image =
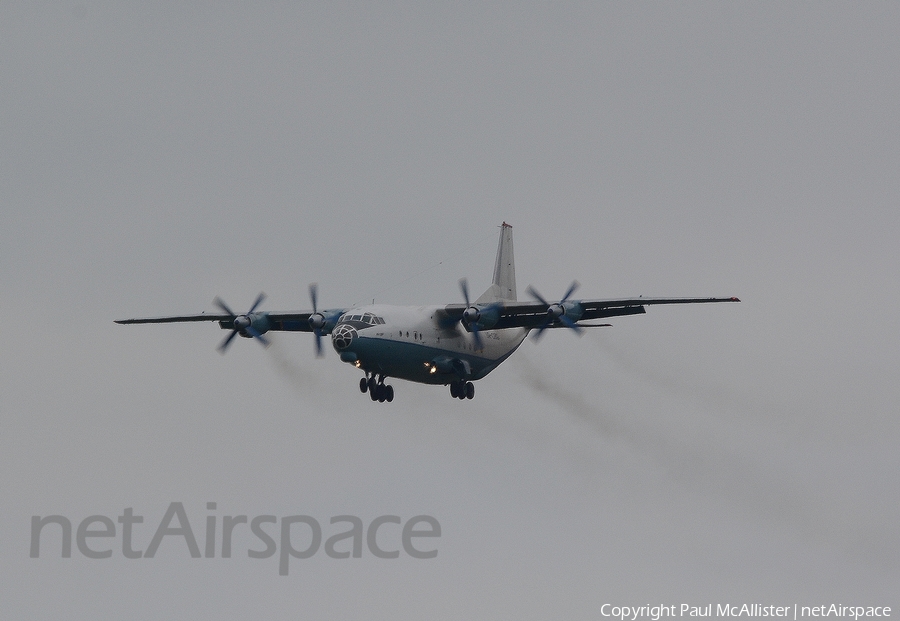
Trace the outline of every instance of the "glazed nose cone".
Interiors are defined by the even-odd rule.
[[[332,343],[335,350],[339,353],[347,350],[357,338],[357,333],[356,329],[349,325],[344,324],[339,326],[331,333]]]

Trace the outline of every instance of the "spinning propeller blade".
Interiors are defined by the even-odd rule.
[[[580,335],[583,331],[582,327],[577,325],[571,318],[566,315],[566,311],[564,304],[579,286],[578,281],[573,281],[560,301],[554,304],[548,303],[530,284],[526,292],[543,304],[548,305],[547,318],[543,324],[538,327],[533,337],[535,341],[539,340],[544,330],[551,326],[557,320],[566,327],[573,330]]]
[[[325,322],[324,316],[317,311],[317,283],[311,283],[309,286],[309,293],[313,309],[313,313],[309,319],[309,323],[313,330],[315,338],[315,343],[316,357],[323,357],[322,336],[322,328]]]
[[[479,333],[480,329],[478,325],[478,320],[479,312],[477,308],[473,307],[470,303],[467,280],[466,278],[460,278],[459,283],[460,287],[466,306],[463,317],[463,322],[470,327],[477,349],[479,350],[483,349],[483,343]]]
[[[224,354],[235,336],[240,333],[244,333],[258,340],[264,347],[268,347],[270,343],[257,329],[252,326],[252,319],[248,316],[262,303],[266,296],[261,292],[256,299],[250,309],[245,313],[241,315],[234,313],[222,299],[216,296],[213,303],[229,315],[233,326],[232,331],[222,342],[217,349]]]

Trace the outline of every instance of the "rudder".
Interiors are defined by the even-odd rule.
[[[492,284],[484,294],[478,298],[477,303],[488,303],[503,300],[515,301],[517,297],[516,289],[512,231],[512,226],[503,221],[501,228],[500,238],[496,257]]]

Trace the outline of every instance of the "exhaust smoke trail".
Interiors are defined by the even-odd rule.
[[[289,351],[278,337],[274,335],[269,335],[270,345],[266,350],[269,355],[269,359],[275,367],[280,377],[286,380],[294,391],[303,396],[308,396],[318,384],[318,378],[306,368],[303,364],[293,357]]]
[[[643,462],[675,486],[666,483],[665,488],[680,496],[685,494],[717,500],[726,511],[735,511],[757,524],[778,525],[787,533],[818,547],[825,547],[865,563],[876,563],[889,572],[899,566],[895,554],[897,538],[883,517],[869,515],[862,510],[838,514],[832,510],[835,500],[848,490],[834,489],[831,482],[798,470],[794,462],[820,458],[824,447],[791,442],[767,426],[746,427],[743,413],[722,413],[722,403],[687,400],[682,394],[689,388],[667,376],[637,373],[648,384],[672,403],[672,409],[683,416],[673,425],[672,417],[636,409],[631,413],[621,405],[611,409],[596,405],[597,382],[588,388],[549,373],[523,352],[511,364],[526,386],[576,419],[582,428],[585,423],[602,439],[621,442],[638,462]],[[766,420],[764,415],[748,412],[757,422]]]
[[[754,396],[737,394],[735,389],[719,384],[701,384],[693,377],[674,369],[661,370],[647,364],[646,360],[634,355],[618,345],[611,339],[598,334],[588,334],[588,339],[595,348],[619,368],[638,380],[673,396],[699,401],[710,407],[717,408],[725,407],[742,409],[749,404],[763,407],[770,411],[778,408],[773,404],[764,404]]]

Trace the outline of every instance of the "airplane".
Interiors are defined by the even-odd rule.
[[[238,314],[217,296],[213,303],[223,312],[118,320],[118,324],[133,324],[213,321],[230,332],[218,347],[223,354],[236,336],[255,339],[265,346],[271,344],[264,335],[271,331],[308,332],[314,334],[316,355],[323,356],[322,338],[328,336],[341,361],[352,365],[365,373],[359,383],[360,392],[369,394],[372,401],[392,402],[395,390],[384,380],[392,378],[427,384],[449,386],[451,398],[474,399],[474,382],[483,378],[508,358],[532,331],[535,341],[549,328],[567,328],[581,335],[585,327],[610,327],[605,323],[583,323],[616,316],[643,314],[649,305],[739,302],[739,298],[672,298],[570,299],[579,285],[575,280],[559,301],[549,302],[530,285],[526,291],[535,301],[517,301],[513,247],[512,226],[503,221],[491,285],[481,296],[471,302],[466,279],[459,280],[463,303],[426,306],[401,306],[380,304],[317,310],[317,284],[308,286],[312,311],[257,311],[266,296],[261,292],[247,312]]]

